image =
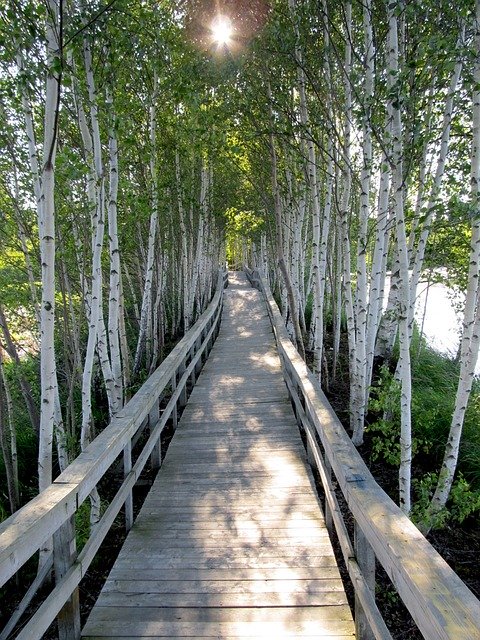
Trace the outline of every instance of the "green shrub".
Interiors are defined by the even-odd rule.
[[[416,332],[412,344],[412,352],[415,356],[412,363],[412,456],[422,452],[421,464],[413,465],[417,476],[412,482],[415,491],[413,517],[420,522],[437,483],[438,471],[442,463],[453,411],[459,375],[459,365],[454,360],[435,351]],[[461,523],[468,517],[480,513],[480,424],[480,382],[475,380],[465,418],[458,465],[458,474],[453,486],[447,508],[435,517],[434,527],[439,528],[449,522]],[[368,417],[371,421],[365,430],[371,437],[371,460],[382,460],[396,468],[400,464],[400,386],[389,369],[383,366],[372,390]]]
[[[460,472],[454,481],[446,507],[434,516],[431,524],[433,529],[438,529],[443,527],[448,523],[462,524],[469,517],[480,513],[480,491],[473,490],[462,474]],[[412,484],[415,494],[414,504],[411,515],[413,521],[419,523],[424,521],[427,510],[438,482],[438,473],[427,473],[420,479],[413,479]]]

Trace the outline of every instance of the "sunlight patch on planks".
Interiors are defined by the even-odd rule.
[[[250,638],[329,638],[339,640],[354,639],[354,625],[316,494],[284,383],[267,314],[258,293],[250,288],[242,274],[234,274],[227,291],[221,331],[192,393],[160,471],[84,629],[83,639],[107,638]]]

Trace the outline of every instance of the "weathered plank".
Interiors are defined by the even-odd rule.
[[[314,482],[306,467],[306,457],[281,372],[267,315],[257,293],[240,280],[227,291],[221,331],[186,406],[161,469],[82,634],[84,638],[130,637],[207,638],[353,638],[355,629],[314,487]]]
[[[460,637],[480,640],[480,602],[429,543],[414,525],[375,481],[306,364],[299,355],[289,338],[279,310],[268,287],[260,283],[267,303],[278,348],[286,369],[286,377],[291,379],[291,383],[300,389],[306,412],[322,443],[326,458],[334,473],[354,520],[391,580],[424,637],[430,640],[455,640]],[[367,584],[371,571],[367,569]]]

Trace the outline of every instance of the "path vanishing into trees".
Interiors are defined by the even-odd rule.
[[[267,313],[259,293],[251,288],[244,275],[236,274],[229,286],[220,333],[186,407],[159,474],[130,533],[83,632],[83,638],[117,637],[256,637],[261,638],[314,637],[353,638],[354,626],[311,474],[307,469],[305,453],[283,378]]]

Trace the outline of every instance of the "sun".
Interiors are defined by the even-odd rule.
[[[233,33],[233,29],[231,20],[226,16],[218,15],[212,23],[211,27],[212,39],[219,47],[224,46],[228,46],[231,42],[232,37]]]

